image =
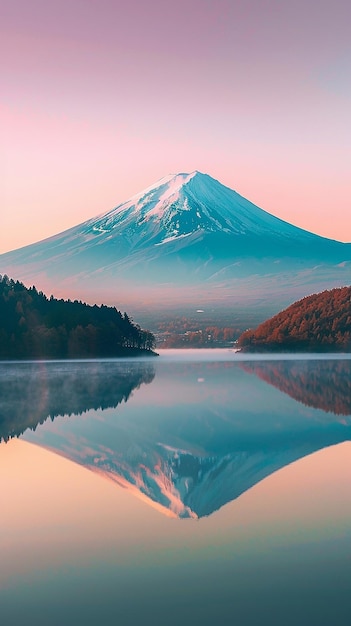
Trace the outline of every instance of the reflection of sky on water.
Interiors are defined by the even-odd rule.
[[[328,448],[287,467],[271,476],[214,515],[192,523],[182,523],[166,518],[125,491],[57,455],[22,441],[14,440],[5,446],[5,453],[0,456],[0,485],[4,503],[0,524],[1,531],[0,598],[4,623],[20,626],[27,624],[76,624],[78,618],[88,625],[116,622],[133,626],[147,620],[154,623],[178,623],[181,614],[186,624],[198,619],[206,626],[217,622],[229,623],[234,612],[240,624],[311,624],[326,625],[332,623],[347,624],[350,606],[348,582],[350,578],[351,508],[349,489],[351,482],[350,443]],[[330,621],[332,614],[337,615],[339,622]]]

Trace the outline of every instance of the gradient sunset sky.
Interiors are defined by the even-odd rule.
[[[0,9],[1,97],[1,208],[0,253],[44,238],[108,210],[169,173],[200,171],[208,173],[267,211],[308,230],[343,241],[351,241],[351,2],[347,0],[106,0],[2,0]]]

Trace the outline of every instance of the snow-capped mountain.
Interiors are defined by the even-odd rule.
[[[145,248],[148,244],[161,245],[187,237],[204,236],[209,233],[222,233],[234,235],[274,235],[278,237],[306,237],[310,240],[311,234],[296,228],[268,214],[209,176],[198,172],[187,174],[180,174],[167,176],[158,182],[102,216],[86,222],[86,232],[104,235],[105,239],[123,235],[131,250],[141,247]]]
[[[289,224],[260,209],[237,193],[205,174],[194,172],[168,176],[106,213],[48,239],[0,256],[0,271],[55,295],[123,305],[133,310],[143,302],[156,307],[167,304],[172,307],[183,302],[191,307],[221,305],[230,307],[237,303],[246,304],[254,300],[270,302],[276,310],[275,302],[288,303],[300,296],[325,288],[349,284],[351,276],[351,245],[323,238]]]

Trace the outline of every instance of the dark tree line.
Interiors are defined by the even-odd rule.
[[[261,324],[254,330],[247,330],[239,337],[238,345],[245,350],[285,350],[347,351],[351,351],[351,286],[329,290],[303,298],[275,316]]]
[[[80,358],[120,356],[143,351],[152,351],[155,346],[155,339],[153,334],[134,323],[126,313],[122,313],[114,307],[89,305],[80,301],[58,300],[52,296],[48,298],[34,287],[27,288],[21,283],[0,275],[0,359],[25,358]]]

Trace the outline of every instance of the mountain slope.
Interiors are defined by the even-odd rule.
[[[113,304],[116,290],[124,308],[145,302],[156,306],[167,303],[172,307],[181,300],[191,306],[220,304],[228,308],[238,301],[247,304],[252,298],[271,303],[277,301],[287,302],[322,288],[349,284],[351,272],[351,245],[325,239],[284,222],[259,208],[238,194],[207,175],[195,172],[166,177],[110,211],[48,239],[0,256],[0,271],[21,280],[33,282],[41,289],[55,290],[55,295],[70,296],[73,292],[90,301],[100,299]]]

